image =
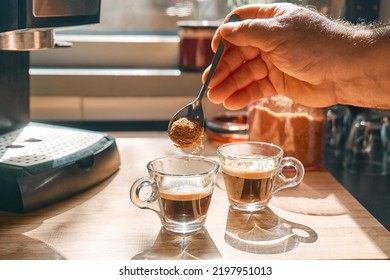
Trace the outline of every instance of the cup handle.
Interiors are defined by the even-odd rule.
[[[159,209],[159,192],[155,181],[152,179],[148,177],[143,177],[141,178],[140,178],[134,182],[130,189],[130,199],[134,205],[142,209],[147,209],[151,210],[155,212],[161,217],[161,213]],[[141,190],[145,187],[150,187],[151,191],[150,195],[144,201],[140,196]]]
[[[291,157],[286,157],[281,160],[278,172],[278,176],[279,180],[275,187],[273,191],[273,193],[275,193],[282,189],[287,188],[294,187],[298,185],[303,179],[305,173],[304,168],[302,164],[298,159]],[[286,177],[283,173],[283,169],[285,168],[291,168],[295,170],[295,175],[292,177]]]

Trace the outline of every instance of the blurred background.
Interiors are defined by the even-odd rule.
[[[220,22],[230,10],[239,5],[256,2],[283,2],[267,0],[131,0],[102,0],[101,24],[91,26],[67,29],[57,32],[57,40],[71,43],[73,47],[31,52],[31,119],[38,121],[82,122],[82,125],[98,124],[101,129],[105,128],[103,124],[115,122],[117,129],[136,130],[165,129],[165,122],[176,110],[195,96],[200,88],[201,69],[197,71],[183,71],[180,66],[180,41],[177,22],[185,20],[203,20]],[[332,17],[341,18],[354,22],[371,22],[390,18],[390,1],[382,0],[297,0],[292,2],[304,5],[309,5]],[[206,118],[223,111],[221,107],[205,102]],[[70,45],[59,42],[63,46]]]

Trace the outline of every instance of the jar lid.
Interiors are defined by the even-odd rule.
[[[247,117],[247,113],[243,111],[238,111],[236,112],[227,112],[219,114],[214,117],[210,120],[206,121],[206,127],[210,130],[217,133],[232,134],[247,134],[248,130]]]
[[[236,111],[234,112],[225,112],[217,115],[210,120],[206,120],[206,134],[208,138],[214,145],[218,146],[225,143],[235,142],[248,141],[248,137],[247,111]]]

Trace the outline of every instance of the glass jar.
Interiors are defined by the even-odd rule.
[[[322,165],[322,160],[324,141],[324,129],[325,117],[324,110],[320,108],[312,108],[295,103],[287,97],[280,95],[276,95],[271,97],[263,98],[255,102],[248,107],[248,132],[250,141],[269,142],[282,147],[284,151],[284,156],[291,156],[300,160],[304,166],[306,170],[315,169]]]
[[[246,111],[229,111],[218,114],[209,120],[206,121],[206,134],[208,139],[213,145],[217,147],[223,144],[227,143],[244,141],[248,141],[248,132],[247,115]]]
[[[211,48],[211,42],[214,34],[220,23],[219,21],[202,21],[191,20],[187,21],[180,21],[177,23],[178,29],[178,34],[180,39],[179,58],[179,69],[186,71],[202,71],[210,65],[214,54]]]

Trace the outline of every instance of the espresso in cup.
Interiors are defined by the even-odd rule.
[[[220,161],[228,199],[232,207],[238,210],[249,211],[256,211],[264,209],[268,204],[274,193],[284,188],[297,186],[302,181],[304,174],[304,169],[302,163],[297,159],[290,157],[283,157],[283,150],[279,147],[273,144],[261,142],[238,142],[221,145],[217,150]],[[290,178],[285,177],[282,171],[285,168],[295,170],[295,175]]]
[[[267,204],[271,196],[275,175],[277,171],[274,164],[271,162],[263,164],[260,168],[256,168],[256,166],[248,167],[248,169],[242,169],[224,166],[222,169],[223,176],[228,197],[233,203],[247,203],[248,205],[253,204]]]
[[[164,211],[166,219],[173,221],[184,223],[190,223],[202,220],[206,218],[212,195],[212,190],[205,190],[201,187],[193,186],[179,186],[181,187],[176,187],[166,190],[160,190],[160,195],[162,207]]]
[[[130,198],[134,205],[142,209],[149,209],[155,211],[159,216],[162,224],[166,230],[173,232],[186,234],[200,230],[205,223],[215,184],[217,175],[219,170],[219,165],[216,161],[203,157],[186,155],[188,156],[175,156],[156,159],[146,164],[150,176],[140,178],[134,182],[130,190]],[[142,188],[149,188],[151,191],[149,197],[143,199],[140,195]]]

